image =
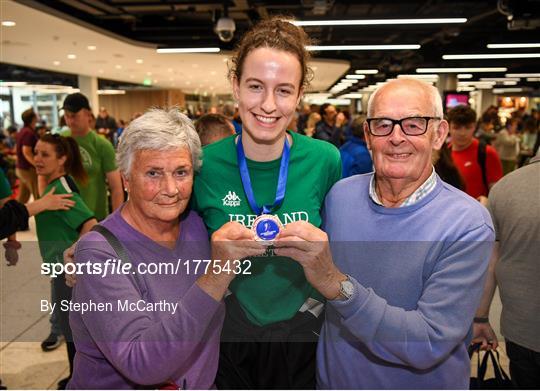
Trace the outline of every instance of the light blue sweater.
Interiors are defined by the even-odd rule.
[[[341,271],[350,275],[357,291],[348,301],[329,301],[318,349],[318,368],[317,379],[319,388],[346,389],[463,389],[468,388],[470,368],[467,347],[473,317],[481,296],[485,274],[494,239],[494,231],[488,211],[471,197],[437,179],[437,185],[431,193],[414,205],[401,208],[386,208],[375,204],[369,197],[369,182],[373,174],[352,176],[337,183],[327,196],[324,220],[324,227],[330,238],[334,261]]]

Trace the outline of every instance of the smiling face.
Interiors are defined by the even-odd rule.
[[[193,168],[191,154],[188,148],[180,148],[165,151],[151,150],[136,151],[133,157],[130,175],[122,178],[129,194],[129,202],[132,208],[135,208],[138,214],[150,219],[158,220],[162,222],[171,222],[176,221],[181,213],[186,209],[191,195],[193,183]]]
[[[387,136],[374,136],[369,133],[367,124],[363,124],[367,143],[373,154],[373,158],[377,179],[400,182],[400,186],[411,186],[416,189],[428,178],[432,171],[432,149],[440,149],[445,139],[448,129],[448,123],[443,120],[429,120],[427,133],[417,136],[409,136],[404,134],[400,126],[396,124],[391,134]],[[406,81],[387,84],[381,88],[373,103],[373,108],[370,112],[370,117],[382,117],[394,119],[417,116],[428,116],[435,117],[434,104],[430,99],[430,95],[418,83]]]
[[[44,177],[48,183],[52,179],[59,177],[65,173],[64,169],[64,165],[66,161],[66,156],[58,157],[54,145],[43,141],[38,141],[35,147],[35,155],[34,155],[36,174]]]
[[[274,144],[283,137],[286,129],[294,116],[296,107],[302,92],[300,85],[301,75],[301,69],[300,62],[292,53],[264,47],[251,51],[244,60],[241,80],[233,79],[233,86],[234,95],[238,102],[238,107],[243,126],[243,136],[258,144]]]

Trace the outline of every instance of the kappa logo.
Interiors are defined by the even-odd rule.
[[[227,206],[234,207],[240,206],[241,199],[240,198],[234,191],[229,191],[222,200],[223,202],[223,206]]]

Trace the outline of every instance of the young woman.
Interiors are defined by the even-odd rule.
[[[49,134],[45,134],[37,143],[35,149],[35,165],[38,176],[42,176],[46,184],[44,194],[48,194],[53,188],[55,194],[73,194],[71,199],[75,204],[70,210],[64,210],[46,211],[36,215],[36,227],[41,255],[44,262],[52,263],[63,262],[62,257],[63,251],[73,244],[83,234],[89,231],[97,222],[93,214],[84,203],[79,195],[78,190],[72,177],[82,182],[87,179],[87,175],[82,165],[82,161],[78,145],[73,138]],[[62,300],[71,300],[71,288],[66,286],[64,274],[52,279],[52,296],[58,310]],[[66,341],[71,377],[75,349],[71,336],[71,331],[69,325],[69,312],[60,310],[58,314],[60,322]],[[59,387],[65,387],[69,378],[60,381]]]
[[[301,220],[319,227],[321,223],[321,209],[325,195],[341,175],[341,164],[338,149],[331,144],[286,131],[310,78],[309,57],[305,47],[309,39],[303,30],[280,18],[275,17],[261,22],[243,37],[232,62],[230,76],[242,123],[242,133],[205,147],[202,170],[195,180],[193,203],[203,218],[212,238],[213,255],[226,254],[239,259],[248,256],[251,262],[250,274],[238,274],[230,286],[232,293],[226,299],[226,312],[216,386],[224,389],[261,388],[297,389],[315,388],[315,355],[317,338],[322,321],[323,298],[306,280],[301,266],[291,258],[274,256],[271,247],[266,251],[253,252],[254,234],[251,229],[260,215],[278,226]]]

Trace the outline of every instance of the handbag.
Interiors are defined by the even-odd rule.
[[[481,359],[480,344],[470,345],[469,350],[469,356],[472,360],[473,353],[477,352],[477,377],[470,377],[470,389],[478,390],[487,389],[493,390],[510,389],[514,388],[510,379],[510,378],[501,366],[499,358],[499,352],[496,350],[492,350],[484,351]],[[489,360],[492,364],[495,377],[487,379],[485,378]]]

